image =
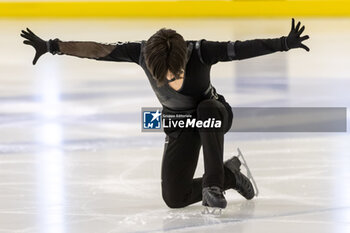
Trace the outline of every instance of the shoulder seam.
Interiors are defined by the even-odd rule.
[[[197,41],[196,40],[195,48],[196,48],[199,59],[202,64],[205,64],[202,57],[201,50],[201,44],[204,39],[201,40]]]
[[[236,42],[229,41],[227,45],[227,53],[228,57],[231,61],[235,59],[236,58],[235,43]]]
[[[142,61],[143,52],[143,48],[145,43],[144,39],[142,42],[141,40],[140,53],[138,64],[141,65]]]

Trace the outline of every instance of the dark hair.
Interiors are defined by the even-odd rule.
[[[166,76],[168,70],[174,74],[177,79],[181,72],[185,67],[187,55],[187,46],[185,41],[183,37],[174,30],[162,28],[149,38],[146,43],[144,49],[144,54],[145,60],[147,67],[156,81],[158,86],[164,85],[167,81]]]

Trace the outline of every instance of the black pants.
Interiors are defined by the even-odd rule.
[[[195,129],[191,131],[184,131],[173,136],[167,134],[165,141],[161,173],[162,183],[162,195],[165,202],[170,208],[180,208],[198,202],[202,200],[202,187],[217,186],[223,189],[228,189],[233,186],[234,179],[232,175],[223,165],[224,134],[230,129],[232,122],[232,111],[219,100],[211,99],[200,102],[197,108],[196,115],[197,119],[204,120],[210,118],[220,119],[222,122],[222,128],[219,130],[207,130],[209,131]],[[204,164],[205,173],[202,178],[194,178],[194,174],[196,169],[201,146],[203,146]],[[228,105],[223,98],[223,102]]]

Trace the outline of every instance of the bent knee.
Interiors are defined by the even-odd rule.
[[[178,200],[166,197],[163,196],[163,199],[165,203],[169,208],[174,208],[172,209],[178,208],[182,208],[186,206],[188,206],[184,204],[184,203]]]
[[[223,104],[220,102],[214,99],[208,99],[200,102],[197,107],[197,117],[204,120],[208,118],[223,118],[224,115],[226,110]]]
[[[221,103],[214,99],[204,99],[206,100],[202,100],[201,103],[200,101],[197,107],[197,110],[200,110],[204,108],[204,109],[208,108],[212,108],[219,107],[217,106]]]
[[[168,185],[162,184],[162,196],[165,203],[169,208],[182,208],[188,205],[186,201],[186,194],[184,193],[183,192],[181,188],[177,187],[171,187]]]

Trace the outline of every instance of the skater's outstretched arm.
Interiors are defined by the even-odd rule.
[[[99,60],[112,61],[117,61],[134,62],[138,63],[140,52],[140,43],[136,42],[121,43],[113,44],[106,44],[94,42],[83,42],[73,41],[63,42],[58,39],[46,41],[35,35],[31,30],[27,28],[27,31],[22,30],[21,36],[26,39],[23,43],[29,45],[33,46],[36,51],[35,56],[33,60],[33,65],[35,65],[38,59],[45,53],[49,52],[53,54],[61,54],[73,56],[81,58],[86,58]]]
[[[292,18],[292,25],[291,30],[288,36],[284,36],[280,38],[272,39],[259,39],[244,41],[235,41],[235,59],[245,59],[254,57],[268,54],[279,51],[286,51],[297,48],[302,48],[308,51],[310,50],[307,46],[302,43],[305,40],[309,39],[309,35],[301,36],[305,28],[305,26],[300,27],[301,23],[299,22],[295,27],[295,22]]]
[[[291,49],[298,48],[302,48],[309,52],[309,48],[301,42],[309,39],[309,36],[301,36],[305,28],[305,26],[300,27],[301,23],[299,22],[295,27],[295,22],[292,18],[292,23],[291,30],[288,36],[284,36],[279,38],[269,39],[257,39],[244,41],[224,42],[202,41],[201,46],[201,52],[202,58],[204,62],[211,65],[216,63],[220,61],[228,61],[245,59],[259,56],[269,54],[280,51],[287,51]]]

